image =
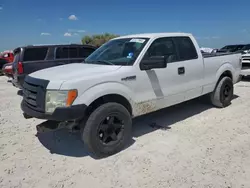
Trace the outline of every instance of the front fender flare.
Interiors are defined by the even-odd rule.
[[[93,86],[85,91],[79,96],[77,98],[74,102],[73,105],[80,104],[84,104],[88,106],[94,101],[99,98],[106,95],[111,94],[117,94],[122,96],[128,100],[132,107],[133,101],[132,103],[134,97],[133,96],[133,91],[131,90],[125,85],[115,82],[110,82],[108,83],[103,83]]]

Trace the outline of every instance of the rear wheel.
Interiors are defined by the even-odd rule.
[[[116,103],[107,103],[102,105],[96,109],[91,113],[84,126],[82,133],[82,139],[85,145],[89,151],[97,157],[103,157],[111,155],[116,153],[122,150],[132,137],[131,131],[132,129],[132,122],[131,115],[125,107],[120,104]]]
[[[233,83],[231,78],[227,77],[222,77],[224,78],[221,78],[215,89],[211,94],[210,98],[213,105],[220,108],[226,107],[230,105],[233,97],[234,89]]]

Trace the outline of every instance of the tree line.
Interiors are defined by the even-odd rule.
[[[118,37],[119,37],[119,35],[108,33],[103,33],[105,34],[88,35],[84,36],[82,39],[82,44],[86,44],[91,45],[98,47],[99,47],[103,44],[110,40],[111,39]]]

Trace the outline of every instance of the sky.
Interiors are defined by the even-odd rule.
[[[226,44],[245,43],[250,43],[250,18],[249,14],[250,2],[249,0],[234,1],[230,0],[209,0],[205,1],[197,0],[108,0],[89,0],[91,1],[77,0],[0,0],[0,51],[6,50],[10,50],[22,45],[41,44],[80,43],[82,37],[86,35],[99,34],[107,32],[121,35],[142,33],[163,32],[185,32],[192,33],[198,41],[200,47],[208,47],[219,48]]]

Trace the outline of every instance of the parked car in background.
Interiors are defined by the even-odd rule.
[[[0,58],[5,59],[7,62],[11,63],[9,62],[13,62],[14,58],[14,55],[12,51],[5,51],[0,54]]]
[[[4,65],[8,63],[8,61],[6,59],[2,58],[0,58],[0,75],[3,75],[3,69]]]
[[[212,53],[213,49],[214,48],[202,47],[200,49],[202,53]]]
[[[242,69],[250,69],[250,52],[246,54],[243,54],[242,56]]]
[[[235,45],[229,45],[225,46],[222,48],[218,50],[217,49],[217,53],[222,53],[231,52],[235,52],[240,50],[245,46],[242,44],[237,44]]]
[[[51,67],[69,64],[72,63],[80,63],[84,61],[84,59],[94,52],[96,49],[96,47],[90,45],[70,44],[65,44],[61,45],[33,45],[16,48],[14,51],[13,74],[14,75],[13,84],[17,87],[22,88],[23,82],[26,75],[39,70],[44,69]]]
[[[200,49],[202,54],[208,54],[215,53],[219,50],[218,49],[210,48],[201,47]]]
[[[5,64],[4,64],[2,68],[2,71],[4,75],[8,77],[13,79],[13,62]]]
[[[35,118],[51,120],[58,122],[64,122],[65,127],[71,128],[75,125],[81,129],[81,137],[87,149],[96,156],[101,157],[111,155],[118,152],[124,148],[132,138],[132,118],[196,98],[204,95],[208,95],[212,104],[217,107],[222,108],[229,106],[234,95],[234,84],[239,81],[241,68],[241,54],[202,54],[196,40],[191,34],[179,33],[152,33],[124,36],[113,39],[103,45],[87,58],[84,63],[61,66],[38,71],[26,76],[23,88],[23,98],[21,106],[25,118]]]
[[[236,51],[241,53],[244,54],[250,53],[250,44],[248,44],[244,45],[244,47],[240,50]]]

